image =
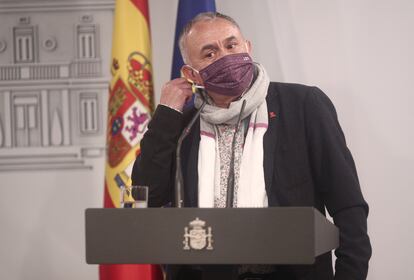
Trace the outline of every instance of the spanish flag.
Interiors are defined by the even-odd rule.
[[[105,171],[104,207],[109,208],[120,207],[120,186],[126,186],[130,184],[130,173],[136,157],[140,151],[140,142],[150,119],[153,108],[153,90],[150,33],[148,5],[147,0],[116,0],[113,31],[111,73],[112,77],[109,95],[107,129],[107,157]],[[159,266],[147,265],[127,264],[123,265],[100,265],[100,280],[157,280],[163,278]],[[128,246],[128,239],[132,237],[125,233],[125,242],[124,246]]]

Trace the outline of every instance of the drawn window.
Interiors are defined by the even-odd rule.
[[[14,145],[17,147],[23,147],[40,146],[40,132],[41,130],[39,116],[40,112],[39,103],[39,97],[35,94],[28,94],[26,95],[18,95],[14,96],[13,100],[14,120]]]
[[[97,95],[89,93],[82,93],[80,99],[80,124],[81,132],[86,133],[94,133],[98,132],[98,104]]]
[[[96,37],[96,33],[95,26],[78,26],[78,56],[80,59],[84,59],[95,58],[96,56],[96,42],[95,44]]]
[[[21,130],[26,128],[25,121],[25,110],[24,106],[16,106],[15,110],[16,112],[16,123],[17,129],[21,129]]]
[[[34,62],[34,31],[32,27],[27,27],[23,28],[19,27],[14,29],[14,46],[15,62],[18,63],[30,62]]]

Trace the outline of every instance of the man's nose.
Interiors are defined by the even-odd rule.
[[[225,56],[233,53],[230,49],[224,48],[223,47],[220,51],[218,57],[217,55],[217,59],[219,59]]]

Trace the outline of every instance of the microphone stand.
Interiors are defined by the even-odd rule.
[[[200,93],[203,98],[203,103],[192,118],[188,125],[184,129],[179,138],[177,143],[176,154],[176,161],[175,184],[175,207],[182,208],[184,203],[184,188],[182,171],[181,160],[181,149],[182,143],[185,138],[190,132],[192,127],[206,104],[207,100],[203,88],[197,87]]]
[[[234,192],[234,184],[235,176],[234,172],[235,156],[235,149],[236,137],[240,127],[241,120],[242,114],[244,110],[246,104],[246,100],[243,100],[242,106],[239,114],[238,119],[232,141],[232,151],[228,177],[227,184],[226,206],[226,208],[233,208]]]

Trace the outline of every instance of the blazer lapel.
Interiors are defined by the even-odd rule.
[[[274,158],[278,137],[277,131],[279,126],[279,107],[277,103],[276,96],[276,92],[271,92],[271,84],[269,87],[268,94],[266,98],[267,105],[268,111],[268,128],[264,136],[263,142],[264,154],[264,168],[265,184],[266,190],[269,200],[269,205],[271,205],[278,202],[272,202],[272,188],[274,169]]]
[[[182,156],[183,171],[185,194],[184,200],[185,198],[184,205],[186,207],[198,207],[198,156],[200,137],[200,123],[199,118],[194,124],[192,128],[190,133],[184,141],[183,145]]]

